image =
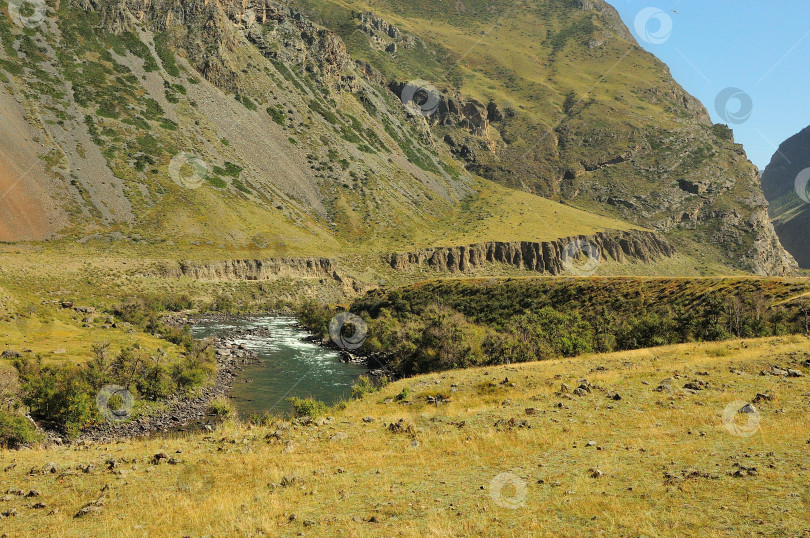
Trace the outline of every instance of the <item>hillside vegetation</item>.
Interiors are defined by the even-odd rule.
[[[353,302],[348,310],[362,317],[369,334],[358,351],[373,357],[369,362],[375,367],[384,366],[401,375],[484,365],[503,364],[575,356],[586,353],[647,348],[669,344],[806,333],[810,330],[810,299],[806,280],[722,279],[564,279],[532,278],[498,279],[435,280],[395,289],[373,291]],[[335,311],[331,308],[310,303],[300,309],[301,320],[317,334],[328,340],[327,327]]]

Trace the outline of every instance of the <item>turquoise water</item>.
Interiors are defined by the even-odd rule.
[[[204,338],[210,335],[220,336],[235,328],[267,327],[270,333],[270,337],[238,336],[234,341],[255,352],[265,363],[258,365],[249,365],[239,374],[228,394],[241,417],[245,418],[253,413],[271,412],[275,414],[287,414],[292,409],[286,399],[291,396],[312,397],[331,405],[350,396],[351,387],[358,377],[368,370],[363,366],[339,362],[339,353],[301,340],[309,334],[296,327],[297,319],[289,316],[258,316],[220,321],[200,321],[191,326],[192,335],[196,338]]]

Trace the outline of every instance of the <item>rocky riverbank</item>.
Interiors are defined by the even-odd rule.
[[[311,335],[303,340],[325,348],[333,350],[339,353],[341,362],[353,364],[362,365],[369,369],[368,375],[374,377],[387,377],[391,379],[395,379],[400,377],[387,366],[391,358],[391,354],[382,352],[366,352],[359,350],[348,350],[336,345],[333,341],[329,340],[325,341],[315,335]],[[298,327],[306,332],[312,330],[299,322]]]
[[[107,423],[92,427],[84,431],[79,439],[105,442],[123,438],[144,436],[160,432],[181,431],[187,428],[211,429],[216,421],[216,417],[208,413],[208,403],[218,396],[225,395],[240,372],[250,365],[263,363],[255,353],[236,343],[236,338],[248,335],[270,337],[266,328],[252,328],[250,329],[236,329],[213,341],[217,365],[217,373],[213,384],[198,391],[197,395],[191,398],[175,397],[166,401],[163,409],[121,423]]]

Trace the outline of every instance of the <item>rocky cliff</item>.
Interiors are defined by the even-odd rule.
[[[566,256],[572,256],[584,251],[586,255],[599,260],[611,260],[621,263],[632,262],[649,263],[675,254],[675,248],[665,239],[656,233],[636,230],[622,232],[612,231],[598,233],[591,236],[568,237],[546,242],[489,242],[466,246],[427,249],[412,253],[392,254],[388,260],[390,266],[399,271],[406,271],[425,268],[441,272],[467,272],[497,263],[508,265],[518,269],[558,275],[566,271]]]
[[[802,268],[810,269],[810,188],[810,171],[805,172],[810,166],[810,126],[781,144],[761,176],[761,182],[765,195],[770,203],[770,215],[773,220],[776,232],[781,242],[794,257]]]
[[[271,280],[283,278],[329,279],[345,286],[350,286],[354,285],[354,280],[346,276],[339,270],[335,261],[327,258],[313,257],[311,258],[283,258],[226,260],[210,262],[180,261],[176,267],[170,268],[167,272],[167,276],[178,277],[184,276],[199,280],[217,281],[232,280],[249,280],[254,281]]]

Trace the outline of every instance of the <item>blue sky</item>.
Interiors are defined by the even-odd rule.
[[[736,141],[743,144],[750,159],[762,169],[766,166],[782,141],[810,125],[810,0],[608,0],[618,11],[641,45],[668,65],[675,79],[690,93],[702,101],[716,122],[728,124],[734,131]],[[717,107],[717,96],[727,88],[736,88],[725,93],[727,106]]]

